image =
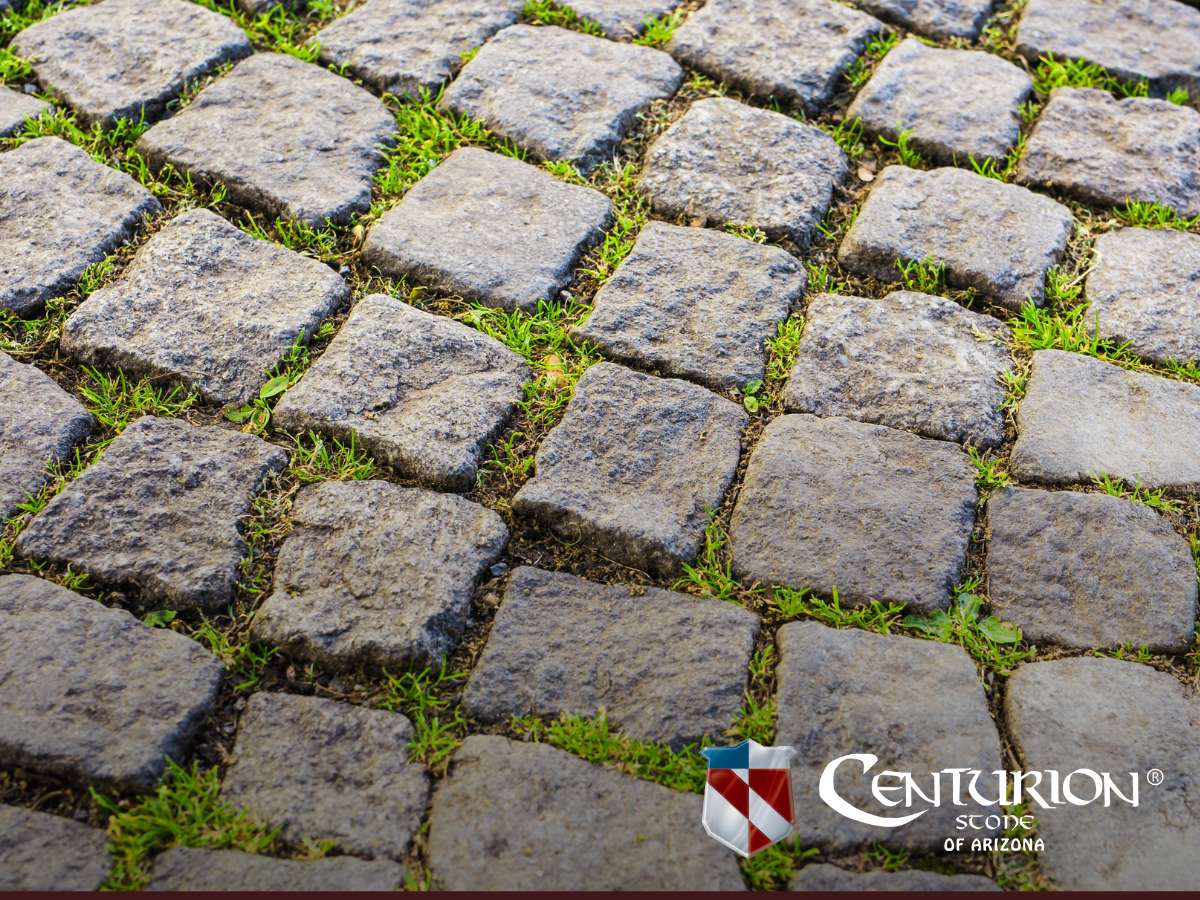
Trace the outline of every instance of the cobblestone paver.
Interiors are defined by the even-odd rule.
[[[935,38],[971,38],[979,34],[988,16],[997,6],[997,0],[855,0],[855,5],[886,21]]]
[[[664,17],[678,6],[677,0],[575,0],[570,5],[570,9],[598,25],[612,38],[631,37],[642,32],[647,18]]]
[[[819,863],[806,866],[792,878],[788,888],[794,891],[843,891],[866,892],[891,891],[926,892],[979,891],[999,891],[999,887],[984,876],[974,875],[949,875],[930,871],[912,870],[861,872],[848,871],[832,865]]]
[[[3,86],[0,90],[0,137],[6,137],[18,130],[27,119],[36,118],[46,111],[51,109],[51,104],[34,96]]]
[[[343,856],[302,861],[279,859],[227,850],[214,850],[176,846],[155,859],[152,879],[147,889],[151,891],[252,891],[256,892],[363,891],[394,891],[403,884],[405,873],[401,864],[385,860],[364,860]]]
[[[0,891],[96,891],[108,874],[111,862],[106,850],[107,840],[104,832],[65,818],[12,806],[0,805]]]

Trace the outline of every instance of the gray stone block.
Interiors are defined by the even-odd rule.
[[[988,17],[997,4],[998,0],[853,0],[854,4],[885,21],[937,39],[978,37]]]
[[[393,891],[403,884],[406,872],[400,864],[384,860],[361,860],[347,856],[302,860],[279,859],[228,850],[174,847],[154,858],[152,878],[146,890],[184,892],[207,891],[300,892]]]
[[[53,107],[47,102],[9,87],[0,87],[0,137],[7,137],[21,129],[27,119],[36,118]]]
[[[0,891],[96,891],[108,875],[111,861],[107,852],[107,838],[104,832],[65,818],[14,806],[0,805]]]
[[[569,7],[579,15],[599,25],[612,38],[631,38],[643,32],[646,19],[654,17],[666,17],[679,5],[673,0],[573,0]]]

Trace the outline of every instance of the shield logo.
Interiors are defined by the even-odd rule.
[[[746,740],[731,748],[705,748],[700,751],[708,763],[702,818],[702,823],[709,836],[741,855],[748,858],[788,836],[793,829],[794,815],[790,768],[795,751],[792,747],[765,747],[752,740]]]

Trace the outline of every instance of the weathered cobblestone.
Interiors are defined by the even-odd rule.
[[[612,37],[631,37],[642,32],[647,18],[656,17],[664,17],[674,10],[678,4],[673,0],[575,0],[570,5],[571,9],[581,16],[601,26],[605,33]]]
[[[997,4],[998,0],[854,0],[855,5],[886,21],[938,39],[957,37],[973,38],[978,36],[989,15]]]
[[[191,741],[215,703],[223,669],[219,662],[196,642],[174,632],[149,628],[123,610],[108,608],[47,581],[24,575],[0,576],[0,615],[7,626],[0,630],[0,763],[123,789],[149,790],[165,769],[165,757],[184,762]]]
[[[852,872],[827,864],[813,864],[803,867],[792,879],[788,888],[793,891],[843,891],[866,892],[893,891],[923,892],[984,891],[997,891],[1001,890],[996,884],[984,876],[974,875],[948,875],[930,871],[915,870]]]
[[[46,111],[52,109],[52,105],[38,98],[8,87],[0,87],[0,137],[6,137],[19,130],[27,119],[36,118]]]
[[[1058,889],[1120,891],[1191,890],[1200,878],[1200,860],[1194,851],[1200,841],[1200,785],[1194,775],[1200,768],[1200,701],[1169,674],[1133,662],[1087,657],[1026,664],[1010,678],[1004,706],[1008,727],[1026,770],[1057,770],[1065,775],[1081,768],[1112,773],[1118,788],[1128,797],[1130,772],[1140,781],[1141,791],[1137,808],[1114,798],[1111,806],[1100,802],[1037,810],[1038,833],[1046,843],[1038,858],[1041,871]],[[1090,797],[1095,788],[1089,778],[1074,777],[1070,785],[1079,796]],[[1162,785],[1151,785],[1144,777],[1153,768],[1165,775]]]
[[[1084,202],[1105,206],[1124,206],[1128,200],[1159,202],[1184,216],[1200,216],[1200,112],[1162,100],[1139,98],[1118,100],[1104,90],[1060,88],[1055,90],[1033,129],[1017,171],[1017,179],[1026,184],[1051,188]]]
[[[327,219],[338,223],[369,209],[373,174],[383,163],[382,148],[391,143],[395,122],[381,101],[363,89],[325,69],[283,54],[259,53],[240,63],[228,74],[209,85],[180,114],[149,129],[136,144],[154,165],[170,164],[206,182],[223,182],[232,200],[274,217],[298,220],[314,227],[324,227]]]
[[[183,847],[174,847],[156,858],[153,865],[153,877],[148,887],[149,891],[280,891],[293,892],[394,891],[404,883],[405,871],[400,864],[385,860],[361,860],[346,856],[299,861],[252,855],[234,850],[217,850]]]
[[[62,335],[62,350],[87,363],[166,378],[198,390],[203,397],[219,403],[244,403],[254,398],[272,370],[298,341],[305,343],[322,319],[332,314],[350,295],[345,283],[327,265],[247,234],[206,209],[194,209],[175,218],[143,246],[121,279],[91,295],[68,319]]]
[[[654,100],[672,96],[682,80],[682,70],[668,55],[652,48],[618,43],[552,26],[515,25],[499,33],[469,62],[447,90],[441,102],[447,110],[483,121],[492,130],[529,150],[541,159],[570,162],[585,174],[608,159],[642,110]]]
[[[0,891],[96,891],[108,874],[110,866],[105,833],[68,819],[18,807],[0,805]]]
[[[361,664],[387,668],[411,664],[434,665],[453,648],[467,624],[474,587],[503,550],[509,533],[497,513],[459,497],[375,481],[328,482],[305,488],[297,497],[292,513],[292,532],[285,541],[276,562],[274,593],[263,603],[252,629],[258,639],[320,664],[342,669]]]
[[[634,738],[681,746],[707,735],[718,739],[739,715],[746,684],[746,670],[759,628],[757,615],[729,605],[653,588],[644,589],[599,585],[572,575],[522,567],[512,575],[485,649],[463,696],[466,714],[483,722],[507,722],[514,716],[556,717],[563,713],[591,717],[604,709],[613,728]]]
[[[44,137],[0,154],[0,297],[0,309],[27,316],[35,312],[45,300],[71,289],[90,264],[98,262],[132,235],[145,216],[158,214],[162,208],[155,198],[129,176],[96,163],[86,152],[57,137]]]
[[[787,415],[770,422],[751,458],[732,518],[730,534],[734,572],[745,581],[812,589],[826,595],[835,587],[843,603],[856,606],[874,599],[906,603],[919,612],[945,607],[964,564],[976,500],[973,467],[963,450],[951,444],[919,438],[909,433],[838,418],[821,419],[810,415]]]
[[[716,226],[729,223],[755,225],[774,238],[788,237],[798,245],[806,247],[831,203],[834,189],[844,181],[849,170],[844,152],[826,133],[781,114],[750,107],[727,98],[699,100],[651,146],[639,185],[659,213],[672,218],[685,217]]]
[[[989,447],[999,445],[1004,435],[1002,373],[1013,366],[1006,344],[1009,329],[987,316],[973,313],[946,299],[903,290],[889,294],[882,300],[825,294],[810,300],[796,364],[783,394],[788,410],[827,416],[840,416],[917,432],[923,436]]]
[[[239,528],[242,518],[249,513],[252,497],[267,475],[287,464],[286,452],[255,437],[219,428],[147,416],[131,424],[96,461],[50,502],[19,535],[16,551],[26,557],[71,567],[115,586],[135,585],[146,600],[158,601],[173,608],[196,607],[215,610],[231,601],[245,547]]]
[[[740,435],[748,420],[746,413],[733,403],[691,383],[641,374],[610,363],[601,363],[590,368],[579,381],[563,421],[546,437],[536,455],[536,475],[517,492],[513,509],[519,515],[538,519],[566,541],[581,540],[617,562],[669,577],[699,552],[709,509],[718,507],[733,478],[740,454]]]
[[[370,232],[363,251],[364,262],[393,277],[407,275],[438,290],[508,309],[536,310],[537,300],[553,300],[569,284],[574,266],[585,251],[600,240],[611,219],[612,202],[598,191],[562,182],[534,166],[477,148],[464,148],[456,151],[408,192],[398,205],[384,215]]]
[[[742,890],[742,882],[734,857],[698,829],[677,826],[700,818],[701,797],[678,792],[592,764],[548,745],[516,742],[497,736],[470,736],[454,755],[449,774],[435,793],[429,835],[430,863],[436,887],[447,890]],[[587,828],[579,827],[580,810],[587,810]]]
[[[699,382],[719,391],[764,378],[766,341],[803,295],[806,281],[803,265],[785,251],[706,229],[680,227],[652,221],[642,229],[630,255],[596,295],[593,314],[572,332],[578,338],[597,343],[608,358]]]

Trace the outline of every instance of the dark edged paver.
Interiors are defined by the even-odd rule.
[[[501,736],[470,735],[452,758],[449,774],[435,792],[430,822],[429,857],[435,885],[445,890],[742,890],[742,883],[735,857],[705,835],[700,826],[701,796],[674,791],[588,762],[545,744],[515,742]]]
[[[973,38],[977,37],[988,17],[1000,0],[853,0],[855,5],[887,22],[939,39],[956,37]]]
[[[951,875],[930,871],[914,870],[852,872],[827,863],[806,865],[790,880],[789,891],[915,892],[1000,891],[1000,886],[984,876],[967,874]]]
[[[603,708],[613,729],[635,738],[680,746],[708,736],[718,739],[739,715],[747,680],[747,668],[760,626],[757,615],[730,605],[654,588],[600,585],[569,574],[522,567],[513,572],[485,647],[464,693],[466,715],[480,721],[505,723],[513,716],[557,717],[560,713],[593,717]]]
[[[383,163],[383,148],[390,144],[396,123],[381,101],[365,90],[325,69],[284,54],[259,53],[236,65],[231,72],[209,85],[178,115],[151,128],[138,141],[137,148],[157,167],[168,163],[206,182],[223,182],[232,200],[273,217],[297,220],[314,227],[323,227],[327,220],[339,223],[369,209],[373,176]]]
[[[524,396],[522,386],[532,375],[522,358],[496,340],[454,320],[427,313],[385,295],[371,295],[360,300],[325,352],[275,407],[274,425],[296,432],[311,430],[329,433],[345,441],[352,439],[372,456],[431,486],[449,490],[466,490],[474,484],[479,461],[486,446],[500,434]]]
[[[689,382],[641,374],[608,362],[590,367],[579,381],[564,418],[545,438],[536,455],[536,475],[517,492],[512,505],[518,516],[539,520],[565,541],[581,541],[614,561],[669,578],[699,553],[709,511],[718,507],[734,476],[740,453],[740,435],[749,418],[738,405]]]
[[[108,875],[111,863],[107,850],[107,837],[105,832],[62,817],[13,806],[0,805],[0,891],[96,891]]]
[[[1016,310],[1027,300],[1042,304],[1046,272],[1060,260],[1073,226],[1069,208],[1033,191],[956,168],[942,168],[926,171],[891,165],[884,169],[837,252],[840,261],[847,269],[891,283],[900,279],[897,261],[931,261],[943,265],[946,282],[950,287],[975,290],[982,296]]]
[[[650,147],[638,186],[659,213],[670,218],[683,217],[718,226],[729,223],[755,225],[774,238],[787,237],[802,247],[807,245],[832,201],[834,188],[843,183],[848,171],[846,156],[833,139],[817,128],[776,112],[751,107],[723,97],[698,101]]]
[[[1111,774],[1115,785],[1126,797],[1131,796],[1131,776],[1140,782],[1137,808],[1113,796],[1110,805],[1101,800],[1085,805],[1058,803],[1048,810],[1030,801],[1045,848],[1039,854],[1039,870],[1060,890],[1123,891],[1192,890],[1200,878],[1200,784],[1194,775],[1200,768],[1200,703],[1194,690],[1185,687],[1168,674],[1134,662],[1091,657],[1079,657],[1022,665],[1009,680],[1003,708],[1010,735],[1026,770],[1057,770],[1064,777],[1080,768]],[[1077,797],[1090,798],[1097,788],[1089,775],[1071,777],[1070,785]],[[1163,775],[1163,783],[1154,786],[1146,777],[1153,768]]]
[[[513,25],[495,35],[463,69],[442,97],[441,106],[451,112],[480,120],[493,131],[532,152],[540,159],[571,162],[584,175],[609,159],[638,116],[652,101],[672,96],[682,80],[683,71],[669,55],[649,47],[618,43],[554,26]]]
[[[405,869],[398,863],[386,860],[362,860],[347,856],[302,860],[279,859],[229,850],[173,847],[154,859],[151,880],[146,889],[150,891],[202,891],[309,892],[313,891],[336,892],[395,891],[405,881]]]
[[[1109,92],[1093,89],[1059,88],[1055,90],[1033,129],[1016,173],[1023,184],[1053,189],[1083,202],[1105,206],[1123,206],[1129,200],[1161,203],[1184,216],[1200,216],[1200,112],[1164,100],[1141,98],[1116,99]],[[1179,5],[1170,0],[1163,5]]]
[[[1140,503],[1103,494],[1042,491],[1010,487],[994,493],[988,501],[989,540],[987,558],[988,597],[998,616],[1021,627],[1026,641],[1084,648],[1146,647],[1155,652],[1184,653],[1194,635],[1197,612],[1197,571],[1186,539],[1175,533],[1167,520]]]
[[[786,251],[711,230],[650,222],[643,228],[629,256],[596,294],[592,315],[573,331],[574,337],[598,344],[607,358],[699,382],[716,390],[724,390],[763,378],[767,339],[775,335],[778,325],[804,295],[806,277],[803,265]]]
[[[964,563],[973,522],[976,496],[974,467],[961,448],[946,442],[923,439],[909,433],[840,418],[821,419],[810,415],[785,415],[769,423],[751,458],[732,518],[730,532],[734,571],[742,580],[812,589],[824,595],[836,588],[843,603],[857,605],[873,600],[901,602],[922,613],[946,606]]]
[[[162,208],[153,195],[129,176],[97,163],[83,150],[59,138],[45,136],[0,154],[0,309],[26,316],[35,312],[45,300],[71,289],[90,264],[97,263],[132,235],[145,216],[159,214]]]
[[[9,87],[0,87],[0,137],[8,137],[21,128],[27,119],[36,118],[53,107],[48,102]]]
[[[509,533],[497,513],[457,496],[373,481],[324,482],[301,490],[292,511],[292,530],[282,546],[276,563],[274,591],[261,607],[253,625],[255,638],[329,667],[434,665],[453,648],[467,624],[473,592],[484,573],[501,555]]]
[[[1034,353],[1032,371],[1017,416],[1018,437],[1011,455],[1011,472],[1023,481],[1048,484],[1085,483],[1104,474],[1149,488],[1163,487],[1191,491],[1200,488],[1200,458],[1194,450],[1200,443],[1200,387],[1176,380],[1129,370],[1084,355],[1056,350],[1044,350]]]
[[[41,511],[18,536],[16,551],[26,558],[44,560],[92,575],[106,584],[136,586],[144,599],[174,608],[218,609],[231,601],[245,547],[239,527],[265,477],[288,463],[285,451],[251,435],[212,426],[194,426],[178,420],[146,416],[133,423],[110,445],[101,458],[76,478]]]
[[[422,90],[435,94],[461,65],[463,54],[476,48],[497,31],[516,22],[524,8],[521,0],[387,0],[370,0],[318,31],[313,40],[320,44],[320,61],[342,68],[380,93],[387,92],[397,96],[418,96]]]
[[[645,23],[648,18],[665,17],[678,6],[677,0],[575,0],[569,5],[578,15],[593,22],[601,27],[608,36],[616,38],[626,38],[635,36],[644,30]]]
[[[112,125],[117,118],[152,121],[164,115],[166,104],[180,94],[191,83],[226,62],[248,56],[253,50],[245,33],[227,17],[184,0],[107,0],[102,4],[67,9],[18,32],[9,46],[16,55],[29,59],[40,85],[58,95],[89,124]]]
[[[530,164],[477,148],[458,149],[419,182],[370,231],[363,250],[363,262],[392,277],[407,276],[440,290],[493,306],[534,311],[539,300],[553,300],[569,284],[575,264],[586,250],[599,241],[611,221],[612,203],[606,196],[590,188],[568,184]]]
[[[0,629],[0,763],[123,789],[148,790],[164,771],[166,757],[183,762],[193,738],[215,704],[224,667],[198,643],[172,631],[148,627],[123,610],[110,608],[46,581],[26,575],[0,576],[0,612],[7,627]]]
[[[997,56],[981,51],[933,48],[915,38],[905,39],[887,55],[845,113],[847,118],[860,118],[869,131],[895,140],[899,132],[906,131],[913,146],[938,160],[965,163],[971,160],[1003,159],[1020,136],[1021,120],[1019,109],[1032,92],[1032,80],[1024,70]]]
[[[1088,317],[1102,336],[1122,343],[1129,342],[1133,351],[1144,359],[1164,363],[1173,359],[1181,362],[1200,359],[1200,235],[1168,230],[1126,228],[1100,235],[1094,244],[1093,261],[1085,283],[1085,297],[1089,304]]]
[[[810,301],[796,363],[782,396],[789,411],[844,417],[917,432],[923,436],[987,447],[996,446],[1004,439],[1003,390],[999,377],[1013,365],[1007,346],[1009,330],[993,318],[968,311],[950,300],[915,292],[901,291],[888,294],[883,300],[824,294]]]
[[[685,64],[751,94],[800,105],[808,115],[815,115],[830,101],[846,69],[863,50],[869,38],[884,31],[884,25],[869,15],[828,0],[710,0],[677,30],[666,49]]]
[[[837,630],[815,622],[793,622],[778,631],[781,659],[778,671],[776,744],[794,746],[797,752],[791,775],[797,816],[797,836],[802,844],[834,851],[858,849],[875,841],[912,850],[940,850],[947,835],[954,834],[956,815],[992,811],[969,803],[959,807],[945,800],[937,808],[915,797],[911,808],[904,804],[888,809],[871,797],[871,779],[883,771],[912,772],[917,779],[946,768],[959,767],[991,772],[1002,768],[1001,746],[974,663],[960,646],[856,629]],[[829,763],[845,755],[864,753],[878,757],[874,767],[864,774],[862,761],[846,761],[835,770],[832,783],[838,795],[861,811],[893,818],[926,811],[912,822],[895,828],[859,823],[835,811],[818,797],[818,782]],[[919,782],[928,794],[928,780]],[[982,829],[971,836],[987,836]]]
[[[120,279],[92,294],[68,319],[62,335],[62,350],[80,361],[168,379],[197,390],[206,399],[222,404],[248,402],[297,342],[304,344],[319,324],[349,298],[349,288],[331,268],[318,261],[250,235],[206,209],[192,209],[171,221],[142,247]]]
[[[47,480],[47,464],[67,458],[75,446],[92,432],[96,424],[94,419],[76,400],[36,367],[18,362],[0,351],[0,523],[15,514],[19,504],[38,494]]]

